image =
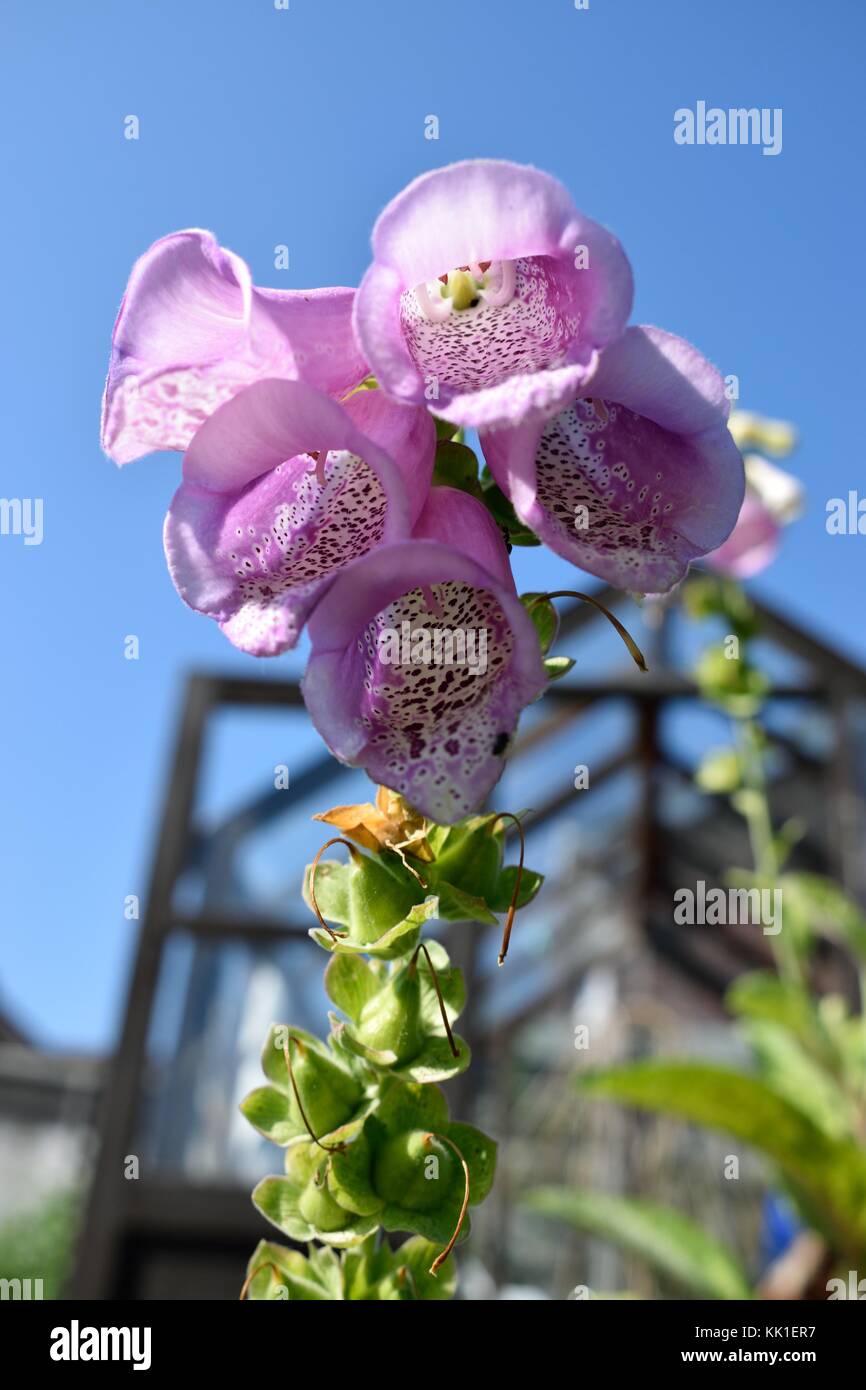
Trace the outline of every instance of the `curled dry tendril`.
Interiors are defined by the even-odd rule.
[[[455,1246],[465,1221],[470,1197],[470,1176],[467,1162],[458,1146],[447,1136],[434,1132],[428,1132],[425,1142],[429,1143],[430,1139],[436,1138],[450,1147],[457,1157],[463,1169],[464,1177],[464,1196],[458,1219],[453,1234],[444,1250],[436,1257],[429,1269],[431,1276],[436,1277],[440,1267],[448,1258]]]

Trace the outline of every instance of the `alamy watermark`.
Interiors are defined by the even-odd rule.
[[[707,887],[705,881],[698,879],[694,890],[687,888],[677,889],[674,894],[674,922],[678,925],[761,925],[765,935],[776,935],[782,930],[782,889],[736,888]]]
[[[838,1300],[847,1300],[862,1301],[866,1300],[866,1278],[860,1279],[858,1271],[848,1270],[847,1280],[841,1277],[830,1278],[825,1285],[829,1301]]]
[[[782,108],[728,108],[708,107],[706,101],[698,100],[695,109],[679,108],[674,113],[674,141],[680,145],[761,145],[763,156],[775,156],[782,152]]]
[[[0,498],[0,536],[22,536],[25,545],[41,545],[43,538],[43,498]]]
[[[396,666],[425,665],[464,667],[482,676],[487,670],[487,649],[488,633],[486,628],[413,627],[409,620],[404,620],[399,628],[385,628],[377,635],[377,656],[383,665]]]
[[[0,1301],[21,1301],[40,1300],[44,1299],[43,1284],[43,1278],[0,1278]]]

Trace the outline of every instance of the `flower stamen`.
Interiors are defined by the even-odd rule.
[[[415,288],[415,297],[422,313],[430,322],[442,322],[454,312],[460,313],[484,305],[501,308],[514,298],[516,283],[516,266],[514,261],[504,260],[499,262],[483,261],[458,267],[430,281],[424,282]]]

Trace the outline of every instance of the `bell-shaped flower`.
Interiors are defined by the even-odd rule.
[[[633,291],[630,265],[615,237],[576,209],[564,186],[545,172],[504,161],[484,159],[463,162],[427,173],[410,184],[381,212],[372,236],[374,261],[360,285],[355,306],[355,329],[362,349],[384,391],[407,403],[427,402],[437,415],[462,426],[492,428],[555,413],[593,373],[599,349],[620,335],[629,315]]]
[[[737,522],[731,534],[721,547],[706,556],[706,564],[713,569],[736,579],[750,578],[762,571],[775,559],[778,552],[782,527],[796,519],[802,510],[803,490],[798,480],[786,471],[757,454],[745,454],[746,492]]]
[[[198,430],[183,460],[184,481],[173,500],[165,523],[164,542],[169,569],[178,592],[189,606],[215,619],[234,646],[256,656],[276,655],[293,647],[313,606],[341,570],[383,544],[406,539],[422,508],[429,487],[435,450],[435,427],[427,411],[398,407],[377,390],[358,389],[340,404],[305,383],[270,379],[255,383],[221,406]]]
[[[107,455],[122,465],[154,450],[185,450],[197,430],[218,407],[250,383],[267,377],[302,379],[331,395],[340,396],[364,379],[368,371],[351,332],[353,289],[276,290],[254,287],[248,266],[206,231],[192,229],[171,234],[154,243],[134,265],[114,328],[110,365],[103,399],[102,444]]]
[[[371,778],[400,792],[422,814],[447,825],[478,807],[501,775],[506,747],[522,708],[541,694],[547,683],[536,628],[516,594],[505,545],[495,523],[480,501],[456,489],[433,487],[410,540],[381,546],[338,576],[310,618],[311,655],[301,689],[314,723],[336,758],[352,766],[363,766]]]
[[[483,453],[498,485],[508,495],[520,520],[554,550],[577,566],[625,590],[648,593],[667,592],[686,575],[690,562],[721,545],[734,527],[744,495],[743,461],[726,425],[729,407],[722,376],[694,347],[678,337],[649,326],[631,327],[603,353],[591,385],[550,421],[482,434]]]

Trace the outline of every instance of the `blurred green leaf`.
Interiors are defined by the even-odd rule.
[[[829,879],[816,874],[797,873],[784,875],[780,882],[784,897],[801,911],[815,931],[851,950],[860,961],[866,961],[866,918],[856,902],[840,887]]]
[[[711,618],[722,618],[735,634],[744,640],[756,635],[758,624],[754,607],[740,584],[718,575],[700,574],[690,579],[682,589],[683,605],[691,617],[700,620]]]
[[[806,821],[798,817],[790,817],[783,823],[774,837],[774,846],[777,865],[781,867],[786,863],[793,849],[804,837],[807,831]]]
[[[742,762],[737,752],[731,748],[712,749],[705,755],[695,773],[695,781],[702,790],[711,793],[731,793],[739,786],[742,775]]]
[[[594,1191],[544,1187],[532,1190],[525,1197],[526,1204],[540,1214],[562,1220],[584,1232],[609,1239],[638,1255],[697,1297],[716,1299],[749,1299],[751,1292],[746,1274],[733,1254],[724,1245],[677,1211],[646,1200],[614,1196]]]
[[[762,671],[742,656],[736,658],[727,656],[722,646],[714,646],[707,649],[700,658],[695,668],[695,678],[705,698],[721,706],[735,717],[748,718],[756,714],[770,687],[770,683]]]
[[[42,1296],[45,1300],[62,1298],[65,1281],[70,1272],[81,1211],[81,1195],[75,1191],[57,1191],[45,1197],[35,1206],[17,1212],[0,1226],[0,1279],[42,1279]]]
[[[759,1072],[764,1081],[810,1118],[828,1137],[841,1138],[850,1134],[855,1120],[850,1103],[836,1083],[820,1065],[804,1051],[797,1040],[785,1026],[766,1020],[754,1019],[742,1025],[741,1030],[756,1056]]]
[[[806,988],[802,985],[782,980],[777,974],[767,971],[755,971],[741,975],[733,982],[726,996],[726,1003],[733,1012],[741,1017],[775,1023],[787,1029],[812,1051],[830,1061],[832,1056],[827,1051],[829,1040],[814,1001]]]
[[[829,1139],[804,1112],[764,1082],[734,1070],[699,1061],[659,1059],[583,1074],[575,1082],[584,1093],[676,1116],[690,1122],[731,1133],[767,1154],[779,1167],[815,1228],[824,1232],[835,1249],[858,1257],[866,1255],[866,1154],[851,1140]]]

